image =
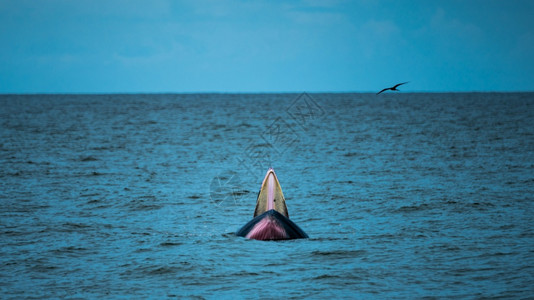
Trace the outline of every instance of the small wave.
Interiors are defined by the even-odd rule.
[[[142,266],[135,268],[130,268],[124,271],[121,275],[126,276],[143,277],[147,275],[154,276],[168,275],[184,273],[184,271],[191,269],[192,265],[188,262],[182,262],[169,265],[154,265]],[[128,265],[124,267],[131,266]]]
[[[311,278],[314,280],[332,279],[341,279],[344,277],[337,275],[324,274]]]
[[[100,160],[92,156],[86,156],[88,157],[84,157],[79,160],[82,162],[88,162],[92,161],[96,161]]]
[[[222,129],[228,127],[224,124],[209,124],[211,125],[210,128],[210,129],[215,130],[217,130]]]
[[[172,267],[160,267],[150,270],[147,271],[146,274],[153,275],[161,275],[166,274],[177,273],[178,269],[177,271],[176,268]]]
[[[131,200],[127,205],[131,210],[136,211],[140,211],[155,210],[159,209],[163,207],[164,206],[160,204],[155,196],[147,195],[148,196],[144,196]]]
[[[161,245],[159,246],[166,247],[170,247],[182,245],[184,243],[174,242],[164,242],[159,244]]]
[[[26,236],[28,233],[24,231],[8,230],[3,230],[5,231],[0,231],[1,234],[7,236],[7,237],[11,237]]]
[[[80,197],[93,197],[101,195],[98,193],[91,193],[89,194],[81,194]]]
[[[239,277],[242,276],[246,277],[251,276],[257,276],[261,274],[254,272],[242,271],[238,271],[240,272],[236,272],[232,274],[231,275],[231,276],[235,276]]]
[[[310,253],[314,256],[322,257],[343,258],[351,258],[360,256],[364,255],[368,252],[364,250],[341,250],[323,251],[317,250]]]
[[[484,209],[482,208],[491,207],[495,207],[495,204],[488,202],[473,202],[469,204],[470,207]]]
[[[312,241],[327,242],[338,241],[347,240],[350,238],[346,237],[341,237],[329,236],[325,236],[323,237],[310,237],[309,240]]]
[[[65,246],[67,247],[63,247],[56,249],[52,250],[52,254],[53,253],[57,255],[66,254],[80,254],[85,253],[88,249],[83,247],[69,246]]]
[[[407,213],[411,212],[415,212],[427,210],[432,208],[431,205],[424,203],[423,204],[417,205],[413,205],[403,206],[397,209],[396,212]]]
[[[104,146],[100,146],[96,147],[90,148],[92,150],[101,151],[105,150],[109,150],[112,149],[112,148]]]
[[[223,233],[222,232],[221,237],[229,238],[232,238],[237,237],[236,233],[234,232],[228,232],[227,233]]]
[[[40,264],[36,264],[38,265],[34,265],[31,269],[36,272],[43,273],[47,273],[54,270],[58,269],[58,266],[52,265]]]
[[[91,226],[86,224],[80,223],[67,222],[63,224],[63,227],[71,229],[81,229],[90,228]]]
[[[153,250],[150,248],[139,248],[134,251],[136,253],[143,253],[150,252]]]
[[[436,250],[448,252],[457,252],[462,250],[461,248],[455,245],[447,244],[436,244],[438,245],[429,246],[429,249],[434,250]]]

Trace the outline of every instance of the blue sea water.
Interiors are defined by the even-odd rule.
[[[386,93],[378,96],[371,94],[189,94],[167,95],[1,95],[0,105],[0,298],[317,298],[534,298],[534,93]],[[310,239],[270,242],[250,240],[235,236],[235,232],[252,218],[257,192],[269,166],[274,166],[284,192],[291,219],[309,235]]]

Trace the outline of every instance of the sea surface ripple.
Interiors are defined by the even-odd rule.
[[[509,298],[534,298],[534,93],[464,93],[426,94],[392,93],[386,94],[272,94],[88,95],[0,95],[0,298],[290,298]],[[257,193],[264,175],[270,165],[275,168],[286,198],[291,219],[307,232],[309,239],[273,242],[254,241],[235,236],[235,232],[252,218]]]

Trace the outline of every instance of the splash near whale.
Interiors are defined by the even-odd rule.
[[[273,169],[270,167],[262,183],[258,196],[256,206],[252,220],[242,227],[235,235],[258,240],[280,240],[304,238],[308,238],[308,235],[297,225],[289,219],[288,211],[283,193],[277,177]]]

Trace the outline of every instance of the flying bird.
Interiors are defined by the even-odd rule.
[[[387,90],[398,91],[397,88],[399,86],[407,83],[409,82],[405,82],[397,84],[395,86],[387,88],[382,89],[381,91],[376,94],[377,95]]]

